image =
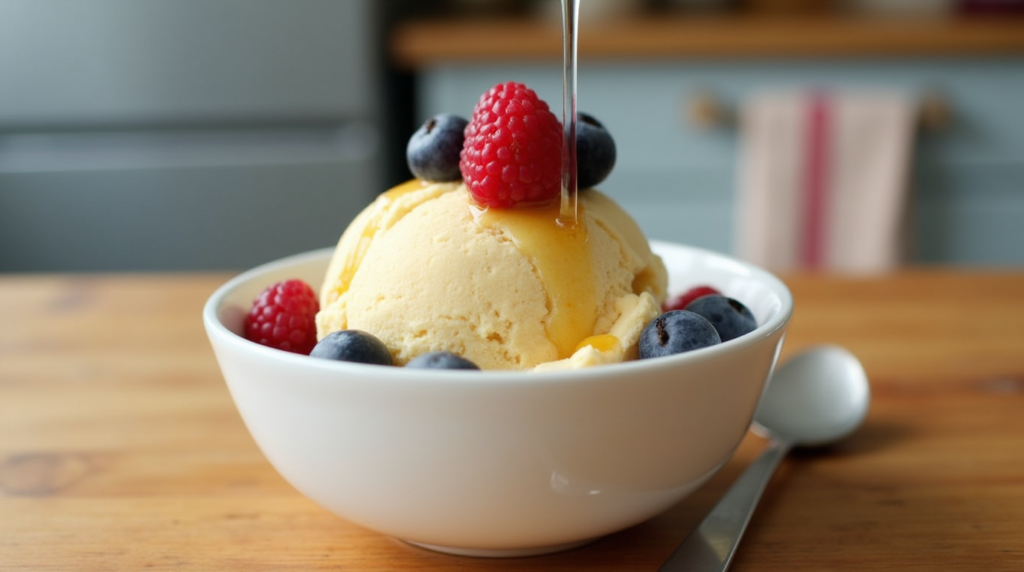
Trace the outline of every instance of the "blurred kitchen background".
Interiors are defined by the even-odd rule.
[[[468,116],[482,91],[511,79],[529,84],[560,113],[561,83],[560,2],[552,0],[0,0],[0,272],[242,269],[292,253],[332,245],[349,221],[380,192],[410,177],[403,158],[407,138],[427,116],[442,111]],[[601,187],[635,216],[650,237],[737,253],[744,141],[740,110],[751,97],[767,89],[899,92],[914,102],[913,135],[893,176],[907,208],[900,241],[908,264],[1024,266],[1024,0],[581,0],[579,108],[600,118],[616,138],[619,154],[615,171]]]

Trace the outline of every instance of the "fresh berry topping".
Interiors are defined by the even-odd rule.
[[[430,118],[411,136],[406,149],[408,167],[415,177],[425,181],[440,182],[456,181],[462,178],[459,163],[467,120],[453,114],[439,114]]]
[[[602,182],[609,175],[613,168],[616,160],[616,149],[614,141],[610,134],[601,123],[592,116],[584,113],[577,113],[577,186],[580,190],[591,188]]]
[[[689,289],[676,297],[665,302],[662,307],[663,312],[686,309],[689,304],[698,298],[708,295],[719,294],[722,293],[713,287],[705,285],[700,285]]]
[[[309,285],[299,279],[291,279],[273,284],[264,290],[255,300],[244,321],[244,334],[246,339],[274,348],[301,354],[309,354],[316,343],[316,330],[315,317],[319,309],[319,303],[316,294]]]
[[[477,104],[465,132],[465,141],[461,155],[460,168],[467,187],[477,203],[483,207],[510,208],[522,203],[540,203],[552,200],[560,195],[562,128],[559,121],[534,91],[519,83],[508,82],[496,86],[483,95]]]
[[[476,370],[481,369],[475,364],[469,360],[451,352],[445,351],[437,351],[420,355],[407,363],[406,367],[411,368],[434,369],[453,369]]]
[[[393,365],[392,357],[385,344],[379,339],[373,335],[360,330],[340,330],[327,335],[318,342],[309,355],[313,357],[343,361],[388,366]]]
[[[710,322],[700,315],[684,310],[677,310],[662,314],[650,322],[642,332],[639,342],[639,357],[643,359],[673,355],[715,345],[721,342],[719,335]]]
[[[688,305],[686,310],[702,315],[714,326],[723,342],[736,338],[752,331],[757,327],[756,319],[748,308],[737,300],[720,295],[709,295],[698,298]]]

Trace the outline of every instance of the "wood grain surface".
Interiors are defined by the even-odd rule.
[[[610,22],[592,22],[581,28],[578,44],[580,59],[624,60],[629,59],[807,57],[897,57],[1002,56],[1024,53],[1024,20],[1017,18],[987,18],[955,19],[859,18],[828,16],[804,17],[735,17],[701,18],[655,15],[631,17]],[[423,68],[437,63],[470,62],[560,60],[562,56],[561,29],[558,23],[526,18],[500,19],[447,19],[417,20],[400,23],[389,36],[391,59],[402,68]]]
[[[200,322],[201,305],[227,274],[0,276],[0,570],[339,570],[654,571],[761,448],[762,440],[749,435],[733,459],[709,483],[666,513],[636,527],[564,553],[530,558],[484,559],[450,556],[419,549],[349,524],[304,499],[275,473],[251,440],[225,388]],[[861,358],[871,379],[874,400],[865,427],[847,441],[824,453],[796,453],[785,460],[769,487],[733,565],[734,571],[853,570],[1024,570],[1024,271],[920,269],[883,277],[854,279],[823,275],[785,275],[798,303],[783,357],[810,345],[827,342],[845,345]]]

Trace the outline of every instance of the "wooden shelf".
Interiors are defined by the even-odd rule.
[[[782,18],[751,17],[687,18],[675,16],[640,16],[615,22],[590,24],[579,33],[579,58],[606,59],[740,58],[763,57],[895,57],[988,56],[1024,54],[1024,19],[951,19],[913,20],[828,17]],[[561,59],[560,27],[554,23],[529,19],[457,20],[410,21],[395,27],[390,39],[392,60],[400,67],[414,69],[442,62],[464,62]]]

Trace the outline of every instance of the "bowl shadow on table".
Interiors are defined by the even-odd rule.
[[[867,454],[886,449],[900,443],[909,437],[911,432],[908,426],[885,420],[873,420],[869,418],[864,425],[848,438],[828,446],[816,448],[807,448],[797,447],[789,454],[796,460]]]

